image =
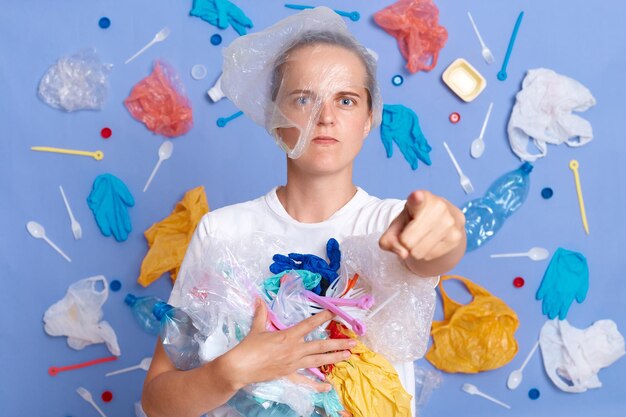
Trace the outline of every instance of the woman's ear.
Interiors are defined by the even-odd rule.
[[[365,121],[363,133],[363,139],[365,139],[369,134],[371,130],[373,118],[372,112],[370,109],[369,114],[369,115],[366,121]]]

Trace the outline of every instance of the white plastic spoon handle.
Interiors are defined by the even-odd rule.
[[[146,192],[155,175],[163,160],[163,159],[160,158],[154,168],[145,186],[144,187],[143,192]]]
[[[125,368],[105,374],[106,377],[119,374],[135,370],[141,368],[141,365],[137,365],[133,366]]]
[[[481,130],[479,137],[482,140],[484,136],[484,135],[490,116],[493,106],[493,102],[491,102],[489,106],[488,111],[485,117]]]
[[[463,176],[463,173],[456,159],[452,153],[449,147],[446,142],[443,142],[443,144],[449,156],[452,161],[459,176]]]
[[[497,254],[493,254],[489,256],[492,258],[497,258],[516,257],[525,257],[529,256],[529,253],[527,252],[525,253],[513,253]]]
[[[386,300],[378,306],[372,311],[368,314],[368,318],[371,318],[380,311],[387,305],[398,295],[399,295],[399,291],[397,291],[393,294]]]
[[[49,240],[45,235],[41,237],[55,250],[69,262],[71,263],[72,262],[70,258],[58,247],[50,240]]]
[[[523,370],[533,355],[537,349],[539,345],[539,341],[537,341],[534,345],[530,352],[519,369],[520,372],[523,371]]]
[[[470,20],[472,26],[475,32],[480,43],[482,48],[486,48],[486,46],[480,34],[478,29],[470,12],[468,11],[467,13]]]
[[[508,405],[480,391],[477,391],[476,394],[503,407],[509,409],[511,409],[512,408]]]

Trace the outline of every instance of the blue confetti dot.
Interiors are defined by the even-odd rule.
[[[392,83],[394,86],[398,86],[402,85],[404,80],[402,76],[400,75],[396,75],[392,77]]]
[[[540,392],[538,389],[534,388],[533,388],[529,390],[528,395],[531,400],[535,400],[539,398],[540,396]]]
[[[105,29],[109,28],[111,23],[110,19],[106,17],[102,17],[99,21],[99,23],[98,23],[100,28]]]
[[[215,34],[211,36],[210,41],[212,45],[217,45],[221,44],[222,40],[222,39],[221,35],[217,34]]]
[[[110,289],[115,292],[119,291],[121,289],[122,285],[120,281],[118,280],[113,280],[110,284]]]
[[[549,187],[545,187],[547,188],[543,188],[541,192],[541,196],[545,199],[550,199],[553,195],[553,190]]]

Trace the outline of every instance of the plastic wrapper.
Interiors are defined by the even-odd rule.
[[[142,80],[134,86],[129,96],[125,99],[124,103],[132,116],[136,119],[144,123],[149,130],[157,134],[167,137],[176,137],[186,133],[193,127],[193,117],[190,103],[183,93],[183,87],[174,69],[162,61],[156,61],[152,74]]]
[[[388,33],[397,39],[399,48],[407,63],[406,67],[412,74],[421,71],[430,71],[436,66],[439,52],[445,44],[448,38],[447,30],[438,23],[439,11],[432,0],[400,0],[373,15],[375,22]]]
[[[490,294],[487,290],[465,278],[451,275],[441,277],[440,290],[443,303],[444,319],[432,323],[433,343],[425,358],[435,367],[446,372],[475,373],[499,368],[510,362],[517,355],[518,347],[514,335],[519,325],[519,320],[516,313],[501,299]],[[449,279],[455,279],[461,281],[472,296],[472,301],[464,305],[458,303],[448,297],[441,283]]]
[[[369,315],[364,317],[367,331],[362,339],[367,346],[386,357],[389,361],[413,361],[422,357],[426,351],[435,305],[436,295],[434,287],[437,283],[437,277],[421,278],[417,277],[398,261],[397,255],[381,250],[378,244],[381,234],[372,234],[347,238],[341,245],[343,263],[341,267],[340,281],[337,288],[345,287],[345,280],[356,273],[360,276],[355,288],[364,288],[366,292],[374,296],[376,301]]]
[[[100,110],[107,96],[108,88],[108,76],[112,68],[112,64],[103,63],[92,47],[80,51],[74,55],[62,57],[46,71],[39,84],[38,94],[42,101],[52,107],[70,112],[78,110]]]
[[[372,128],[379,126],[382,115],[382,99],[376,79],[376,58],[351,35],[343,19],[328,7],[318,7],[297,13],[282,20],[265,30],[235,39],[223,52],[224,61],[221,82],[221,90],[235,105],[255,122],[265,128],[290,158],[297,158],[305,152],[314,134],[323,107],[328,103],[332,103],[337,123],[355,123],[354,117],[367,117],[367,112],[352,111],[369,106],[372,112]],[[352,52],[356,65],[348,67],[342,60],[328,59],[328,46],[346,49]],[[352,102],[345,106],[336,94],[343,91],[357,91],[361,96],[360,100],[351,95]],[[296,89],[303,91],[298,97],[291,94]]]
[[[420,411],[427,403],[433,391],[439,388],[443,380],[443,376],[440,372],[433,370],[428,370],[415,366],[414,370],[415,378],[415,395],[416,417],[420,416]]]

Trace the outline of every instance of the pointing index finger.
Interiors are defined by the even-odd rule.
[[[293,332],[296,336],[304,337],[316,328],[320,326],[324,323],[332,319],[334,316],[329,310],[325,310],[317,314],[302,321],[288,330],[289,332]]]

